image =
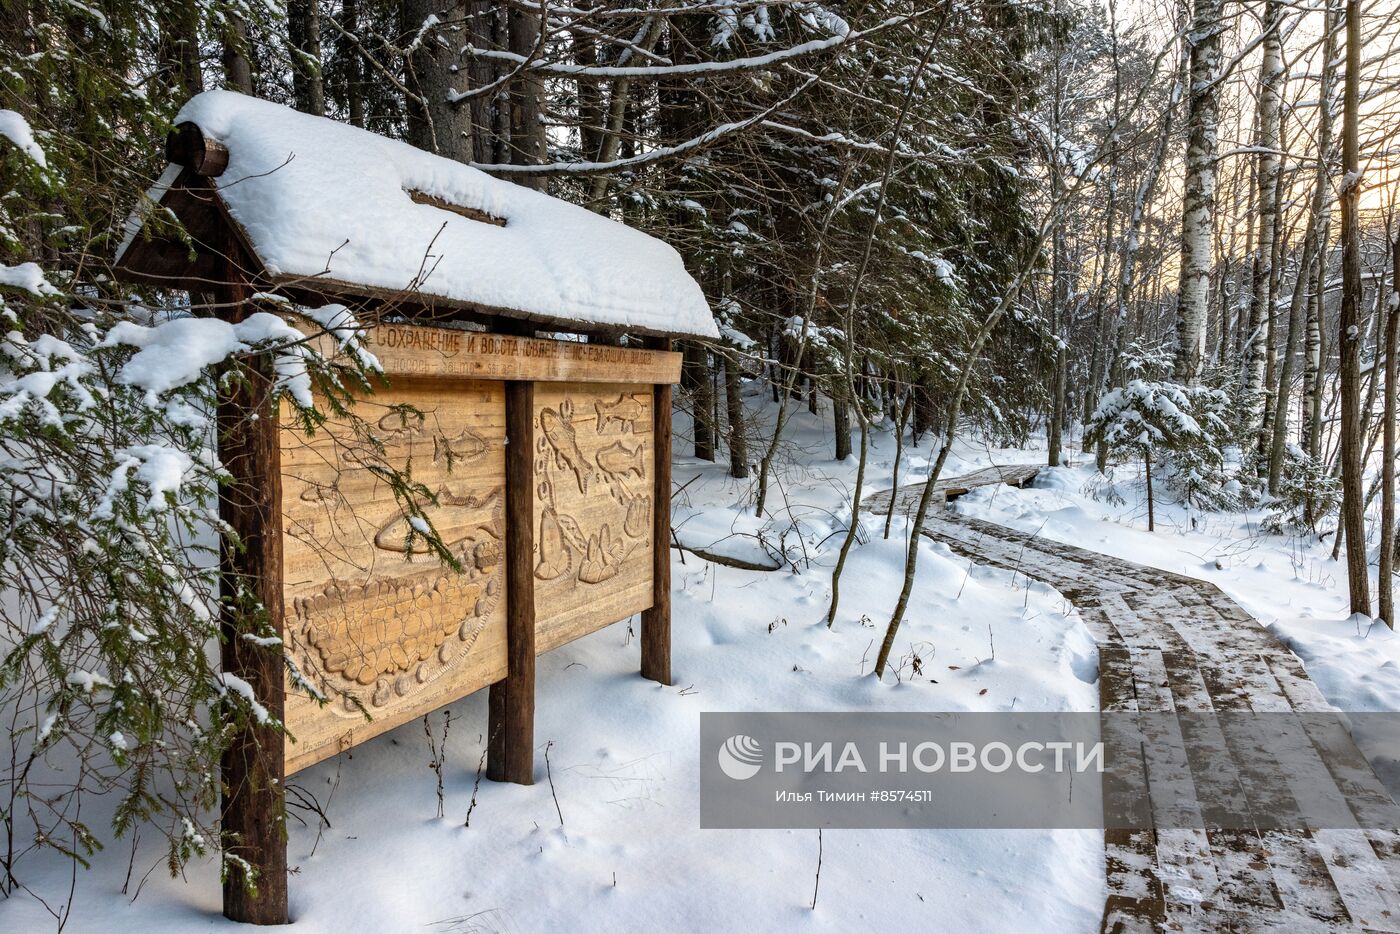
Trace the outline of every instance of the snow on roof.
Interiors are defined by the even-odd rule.
[[[196,95],[180,110],[175,123],[188,121],[229,150],[228,168],[213,182],[230,215],[242,227],[255,254],[276,282],[307,277],[390,292],[413,290],[427,297],[468,304],[564,326],[601,327],[714,338],[718,336],[708,303],[676,251],[666,243],[580,207],[356,127],[220,89]]]

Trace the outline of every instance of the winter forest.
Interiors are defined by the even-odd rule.
[[[0,720],[0,930],[187,932],[276,917],[310,931],[841,931],[911,925],[937,931],[1400,930],[1400,720],[1400,651],[1395,602],[1400,351],[1400,2],[1387,0],[0,0]],[[1184,827],[1045,823],[798,823],[715,830],[706,716],[720,712],[1016,715],[1158,711],[1365,714],[1304,743],[1350,807],[1345,828],[1263,827],[1281,792],[1240,764],[1247,828],[1211,826],[1205,775],[1233,774],[1247,743],[1226,730],[1221,760],[1191,761],[1205,822]],[[450,618],[434,641],[414,630],[376,656],[350,633],[336,650],[302,646],[283,622],[312,612],[293,569],[339,567],[339,543],[315,532],[267,565],[261,514],[321,508],[332,494],[249,485],[314,455],[355,464],[390,508],[374,554],[412,584],[411,605]],[[534,423],[512,420],[519,375],[462,403],[466,429],[424,428],[449,406],[414,369],[396,397],[384,329],[408,325],[516,338],[545,353],[630,361],[589,377],[608,391],[554,405],[549,382],[530,383]],[[515,608],[554,600],[561,571],[588,594],[617,593],[636,564],[647,602],[609,615],[595,595],[531,638],[525,766],[496,764],[519,682]],[[506,465],[502,524],[528,512],[522,556],[451,524],[450,509],[490,511],[490,497],[460,486],[490,454]],[[500,650],[500,664],[467,691],[443,690],[459,622],[464,654]],[[363,733],[323,755],[292,712],[332,709]],[[524,429],[543,482],[511,480],[511,435]],[[276,746],[276,771],[229,765]],[[678,354],[675,386],[640,370]],[[756,756],[740,729],[718,758]],[[232,800],[257,800],[264,819],[231,817]],[[255,835],[286,853],[270,870]]]

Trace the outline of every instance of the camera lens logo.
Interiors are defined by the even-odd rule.
[[[740,734],[730,737],[721,747],[718,754],[718,760],[721,770],[730,778],[736,780],[746,780],[754,776],[762,768],[763,756],[762,747],[758,741],[747,735]]]

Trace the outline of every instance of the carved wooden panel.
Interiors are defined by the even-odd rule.
[[[541,383],[535,386],[535,577],[537,620],[537,651],[542,652],[648,608],[652,601],[651,547],[654,456],[652,386],[639,384]]]
[[[504,383],[396,377],[391,386],[355,407],[385,448],[380,453],[369,439],[355,437],[345,423],[333,423],[310,439],[296,431],[283,431],[285,638],[294,662],[331,701],[323,707],[289,684],[286,708],[287,726],[298,742],[287,744],[288,774],[492,683],[506,675],[504,542]],[[439,505],[422,508],[466,572],[455,573],[418,537],[410,543],[410,526],[388,483],[372,469],[378,462],[406,472],[437,496]],[[390,402],[414,407],[421,418],[392,407]],[[356,702],[372,713],[373,721],[366,721]]]

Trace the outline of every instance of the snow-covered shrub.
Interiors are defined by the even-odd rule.
[[[1201,429],[1198,433],[1184,432],[1161,449],[1161,476],[1166,485],[1182,503],[1196,510],[1219,511],[1240,509],[1250,501],[1252,491],[1236,472],[1230,470],[1226,442],[1231,432],[1232,402],[1228,393],[1221,389],[1199,386],[1181,388],[1191,415]]]
[[[1273,534],[1289,532],[1318,532],[1317,523],[1323,517],[1337,514],[1342,497],[1340,479],[1329,471],[1326,466],[1294,444],[1286,446],[1279,487],[1269,504],[1271,513],[1260,523],[1263,531]]]
[[[1126,504],[1126,498],[1119,489],[1110,470],[1110,474],[1096,473],[1087,480],[1081,489],[1082,494],[1098,502],[1103,502],[1113,506],[1120,506]]]
[[[312,339],[292,325],[292,307],[275,303],[236,324],[179,311],[164,320],[133,303],[95,308],[32,276],[22,286],[0,289],[0,465],[0,589],[7,603],[0,626],[0,702],[11,715],[11,755],[0,793],[10,803],[2,818],[12,839],[27,822],[37,840],[82,861],[100,846],[100,830],[84,824],[78,804],[85,793],[115,797],[114,829],[118,835],[139,822],[155,822],[170,839],[170,870],[220,841],[213,821],[219,794],[219,758],[234,730],[268,715],[244,682],[219,671],[211,648],[222,638],[246,639],[284,657],[280,641],[243,582],[231,578],[220,605],[218,499],[230,479],[217,460],[214,418],[220,386],[250,377],[250,360],[270,353],[277,396],[289,398],[302,431],[316,431],[330,410],[344,413],[349,391],[369,389],[373,359],[357,351],[361,332],[340,306],[309,311],[340,352],[333,361],[312,350]]]
[[[286,664],[294,684],[306,686],[254,596],[253,583],[220,571],[220,532],[234,549],[240,545],[219,519],[219,495],[244,496],[218,462],[215,424],[219,398],[246,380],[272,377],[276,401],[288,400],[293,432],[316,433],[333,414],[348,426],[335,437],[351,445],[397,497],[404,512],[424,519],[411,526],[447,564],[456,565],[423,514],[435,495],[386,462],[369,425],[348,407],[352,397],[373,389],[379,377],[354,314],[340,305],[303,309],[275,296],[258,296],[238,322],[221,320],[205,297],[162,291],[137,298],[113,285],[107,244],[92,252],[86,244],[103,242],[117,199],[133,199],[86,176],[86,156],[44,151],[52,133],[25,147],[11,146],[22,118],[0,110],[6,124],[0,147],[0,273],[0,669],[0,710],[8,724],[8,759],[0,768],[0,894],[22,885],[19,862],[34,849],[54,847],[82,864],[109,836],[82,805],[95,795],[108,797],[116,836],[142,823],[165,834],[172,874],[191,857],[221,848],[217,819],[221,756],[236,732],[254,722],[280,729],[247,683],[218,669],[220,639],[246,640]],[[115,203],[95,220],[81,213],[105,198]]]
[[[1217,509],[1238,507],[1242,488],[1227,472],[1222,442],[1229,434],[1230,399],[1224,391],[1206,386],[1186,386],[1160,376],[1165,365],[1162,352],[1135,348],[1125,356],[1126,384],[1105,394],[1085,426],[1085,446],[1102,442],[1117,456],[1142,460],[1147,473],[1149,528],[1154,524],[1153,468],[1159,469],[1159,477],[1191,508]]]

